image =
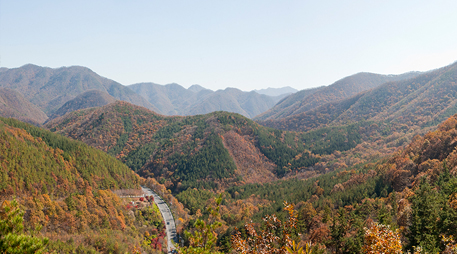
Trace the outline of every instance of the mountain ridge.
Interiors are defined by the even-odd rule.
[[[128,86],[133,90],[158,108],[166,115],[193,115],[204,114],[216,111],[225,111],[242,114],[247,117],[251,118],[274,106],[274,105],[279,98],[264,95],[253,92],[245,92],[235,88],[227,88],[214,91],[210,90],[198,85],[194,85],[187,89],[175,83],[164,85],[160,85],[153,83],[139,83]]]
[[[360,93],[349,98],[325,104],[308,111],[293,115],[277,120],[258,121],[266,126],[288,130],[301,131],[305,131],[324,126],[343,124],[362,120],[366,120],[396,122],[402,124],[416,125],[423,127],[435,125],[457,112],[457,87],[455,83],[457,79],[457,64],[454,64],[424,73],[412,78],[398,81],[388,82],[374,88]]]
[[[324,86],[302,90],[285,98],[279,102],[271,109],[253,118],[256,120],[275,120],[302,113],[313,109],[326,103],[333,102],[350,97],[364,91],[371,89],[389,81],[407,79],[419,75],[419,72],[410,72],[398,75],[385,75],[365,72],[361,72],[341,79],[328,86]]]
[[[28,64],[18,68],[6,69],[0,72],[0,87],[12,89],[22,94],[22,96],[38,107],[47,115],[51,115],[66,102],[74,98],[85,91],[94,89],[106,92],[115,98],[121,100],[125,100],[158,111],[151,104],[128,88],[112,80],[100,76],[88,68],[80,66],[62,67],[54,69],[47,67],[42,67],[32,64]]]
[[[37,125],[42,123],[48,119],[47,115],[43,111],[23,97],[21,93],[20,93],[15,90],[0,87],[0,116],[16,118],[16,119]]]

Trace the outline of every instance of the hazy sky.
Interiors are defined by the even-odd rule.
[[[423,71],[448,65],[457,60],[457,1],[365,1],[299,1],[241,0],[217,1],[179,0],[88,1],[36,0],[32,1],[12,0],[0,0],[0,67],[16,68],[28,63],[55,68],[63,66],[79,65],[87,67],[101,75],[126,85],[142,82],[165,84],[174,82],[186,87],[195,83],[214,90],[229,87],[235,87],[244,90],[289,86],[300,89],[330,84],[339,79],[362,71],[386,74],[396,74],[414,70]]]

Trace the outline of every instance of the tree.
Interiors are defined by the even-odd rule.
[[[232,245],[238,253],[246,254],[275,253],[282,254],[289,253],[297,248],[291,237],[291,235],[296,227],[297,220],[297,216],[294,209],[294,205],[284,202],[285,209],[289,215],[287,220],[283,223],[274,215],[267,216],[263,219],[264,223],[264,229],[257,232],[254,227],[253,223],[249,223],[245,225],[245,230],[247,235],[247,239],[243,239],[242,235],[239,231],[232,236]]]
[[[12,202],[4,201],[0,209],[0,253],[22,254],[27,253],[42,253],[44,248],[48,242],[48,238],[43,238],[41,239],[34,236],[26,235],[23,232],[24,227],[23,224],[23,216],[24,212],[19,208],[16,200],[14,199]]]
[[[365,243],[363,247],[362,246],[363,253],[370,254],[380,253],[391,254],[402,254],[402,247],[400,238],[400,234],[398,230],[392,231],[388,225],[387,226],[382,224],[375,223],[369,228],[365,228]]]
[[[410,232],[408,236],[409,240],[409,248],[411,249],[415,246],[421,246],[426,251],[432,253],[440,252],[440,229],[439,224],[440,220],[441,202],[440,197],[436,189],[433,189],[431,185],[423,178],[419,190],[417,190],[411,200],[412,202],[411,225],[409,228]]]
[[[213,253],[218,254],[222,252],[217,251],[217,247],[215,246],[217,239],[217,235],[214,231],[218,228],[223,225],[219,221],[215,220],[219,217],[220,206],[222,199],[221,194],[216,200],[216,208],[210,207],[207,209],[210,214],[210,218],[206,221],[202,219],[198,218],[194,224],[195,229],[193,232],[185,231],[185,234],[189,241],[189,246],[179,248],[177,253],[184,254],[209,254]]]

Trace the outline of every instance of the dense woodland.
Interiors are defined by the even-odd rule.
[[[379,127],[368,122],[325,128],[305,133],[288,132],[263,127],[240,115],[226,112],[215,112],[210,114],[188,117],[164,117],[142,108],[123,102],[117,102],[101,108],[77,111],[50,122],[45,126],[51,130],[82,141],[115,156],[143,177],[153,177],[176,193],[191,188],[217,189],[249,182],[264,182],[263,178],[272,180],[303,171],[310,172],[309,168],[323,161],[322,156],[332,154],[337,151],[343,152],[354,148],[363,141],[362,135],[368,136],[372,132],[380,130],[385,126]],[[244,152],[238,152],[241,148]]]
[[[457,238],[457,153],[455,149],[457,145],[457,115],[446,120],[436,131],[427,133],[424,137],[416,136],[412,143],[389,158],[384,160],[330,173],[306,180],[289,179],[263,184],[248,184],[241,186],[230,187],[220,194],[205,190],[189,189],[179,194],[178,198],[196,214],[203,212],[202,219],[211,214],[204,212],[207,207],[215,207],[215,200],[219,194],[222,198],[219,220],[224,226],[225,233],[221,232],[218,239],[219,250],[226,251],[234,247],[241,253],[261,253],[266,247],[255,242],[267,240],[271,232],[276,238],[269,247],[271,252],[276,248],[279,253],[286,253],[286,247],[292,248],[293,242],[301,246],[306,246],[315,253],[379,253],[381,246],[386,253],[399,253],[409,251],[416,253],[455,253],[457,247],[453,239]],[[290,241],[285,241],[284,231],[268,231],[271,215],[275,214],[277,220],[285,222],[290,220],[291,214],[283,205],[284,201],[295,204],[293,214],[295,229],[287,233]],[[259,230],[253,238],[254,230]]]
[[[56,250],[58,254],[75,252],[80,253],[117,253],[132,252],[136,250],[161,251],[163,247],[164,225],[157,208],[145,206],[135,207],[127,207],[124,201],[111,191],[118,189],[138,189],[141,179],[124,164],[107,154],[78,141],[74,141],[40,128],[12,119],[0,118],[0,179],[0,202],[2,210],[0,212],[2,223],[4,219],[3,214],[10,214],[12,219],[21,214],[22,223],[14,219],[16,231],[13,235],[32,234],[41,239],[46,239],[44,249],[48,251]],[[163,236],[160,245],[148,243]],[[0,242],[5,243],[2,235]]]
[[[143,117],[142,110],[126,103],[118,102],[101,108],[75,112],[47,125],[52,130],[77,138],[79,134],[86,143],[103,144],[97,137],[108,135],[119,143],[98,147],[111,153],[145,177],[155,177],[152,186],[163,186],[161,192],[166,195],[175,194],[180,203],[176,209],[180,211],[178,217],[180,231],[197,232],[203,228],[192,228],[195,223],[210,219],[206,225],[217,222],[217,244],[211,246],[227,253],[235,247],[233,237],[239,229],[238,245],[242,239],[248,242],[250,229],[260,227],[264,217],[275,214],[278,220],[287,221],[289,212],[282,209],[284,200],[294,205],[296,217],[296,230],[287,234],[300,246],[306,245],[318,253],[360,253],[369,248],[366,232],[386,232],[400,239],[403,250],[414,251],[414,247],[420,246],[428,251],[443,250],[452,245],[455,214],[451,204],[455,191],[452,152],[455,146],[453,133],[457,133],[454,116],[443,123],[437,131],[430,132],[423,137],[416,135],[434,127],[410,128],[405,124],[368,121],[364,121],[338,126],[321,128],[307,132],[289,132],[263,127],[239,115],[221,112],[191,117],[165,117],[149,113],[148,117]],[[437,202],[432,205],[438,221],[445,220],[447,225],[435,224],[436,231],[415,230],[414,225],[423,225],[423,221],[415,222],[414,215],[419,220],[431,212],[420,211],[424,206],[417,205],[425,199],[430,200],[429,191],[436,191]],[[214,217],[206,208],[217,206],[217,196],[222,194],[218,217]],[[392,157],[381,159],[411,141],[412,143]],[[186,243],[192,246],[192,233],[188,233]],[[255,165],[249,168],[243,171],[244,164]],[[443,185],[448,186],[446,192],[440,191]],[[108,133],[109,126],[118,126]],[[439,177],[448,171],[448,178]],[[267,173],[259,168],[270,168]],[[88,137],[84,132],[94,133]],[[241,155],[235,152],[242,149]],[[102,124],[109,119],[109,124]],[[424,153],[429,148],[430,154]],[[441,239],[448,239],[445,244]]]

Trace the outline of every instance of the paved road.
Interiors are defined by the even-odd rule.
[[[167,204],[156,193],[150,189],[149,188],[141,187],[145,195],[151,196],[151,194],[154,198],[154,200],[160,211],[165,222],[167,237],[167,247],[168,253],[172,253],[172,252],[175,248],[171,241],[172,240],[176,243],[178,242],[176,229],[175,222],[173,218],[172,214]]]

